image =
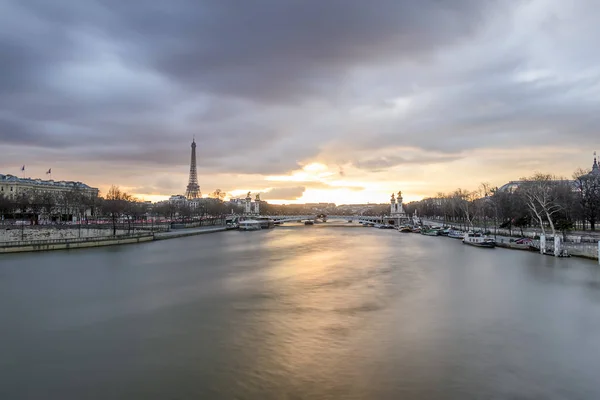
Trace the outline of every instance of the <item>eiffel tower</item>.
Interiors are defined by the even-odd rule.
[[[198,184],[197,174],[196,159],[196,147],[195,138],[194,138],[191,145],[191,158],[190,167],[189,180],[186,191],[186,198],[189,200],[200,198],[201,196],[200,188]]]

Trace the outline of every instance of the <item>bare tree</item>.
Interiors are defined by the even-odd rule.
[[[466,221],[470,229],[474,228],[473,227],[473,221],[476,214],[477,208],[475,202],[479,197],[477,192],[473,192],[458,188],[452,195],[452,199],[458,210],[460,210]]]
[[[578,191],[578,195],[582,213],[584,219],[590,223],[590,227],[592,231],[595,230],[596,223],[600,215],[600,174],[592,173],[589,172],[580,168],[573,175]]]
[[[23,217],[24,219],[25,214],[28,210],[30,206],[31,201],[30,194],[28,191],[20,191],[14,198],[15,209],[19,211],[22,219]]]
[[[537,173],[530,177],[522,179],[523,183],[518,190],[524,197],[525,203],[532,215],[538,222],[543,234],[546,234],[544,221],[548,221],[553,237],[556,233],[554,216],[564,208],[560,201],[561,190],[564,190],[564,180],[557,180],[554,176],[547,174]]]
[[[41,206],[41,210],[45,213],[48,219],[50,219],[53,211],[56,205],[56,195],[50,191],[42,191],[39,196],[39,202]]]
[[[5,193],[0,193],[0,220],[4,220],[6,217],[6,215],[11,214],[13,211],[13,206],[12,202],[9,197],[4,194]]]
[[[118,186],[112,185],[107,194],[104,203],[104,207],[106,212],[108,212],[111,217],[113,230],[113,235],[116,235],[116,228],[118,219],[122,216],[125,211],[127,207],[127,203],[132,199],[131,195],[121,190]]]
[[[37,224],[39,219],[39,215],[43,207],[43,203],[42,194],[39,190],[33,189],[29,189],[28,194],[30,203],[29,204],[29,208],[33,215],[32,217],[35,224]]]

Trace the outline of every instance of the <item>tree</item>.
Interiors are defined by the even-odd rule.
[[[521,179],[523,182],[517,191],[524,196],[526,206],[530,211],[532,215],[538,222],[543,234],[545,234],[545,226],[544,222],[547,221],[550,227],[553,237],[556,233],[555,220],[555,215],[564,208],[561,199],[569,188],[565,186],[565,180],[559,180],[551,175],[547,174],[536,173],[531,177]]]
[[[29,207],[33,215],[33,220],[36,225],[39,219],[39,215],[43,207],[42,192],[34,189],[28,190],[28,194],[30,201]]]
[[[39,196],[39,202],[41,207],[41,211],[45,213],[50,220],[50,217],[56,204],[56,198],[55,193],[48,191],[42,191]]]
[[[14,199],[15,209],[19,211],[21,215],[21,218],[23,218],[25,214],[28,210],[31,202],[30,193],[26,191],[20,191],[15,197]]]
[[[584,220],[590,222],[590,229],[594,232],[596,224],[600,215],[600,174],[578,169],[573,175],[578,191],[578,196]]]
[[[9,197],[4,194],[5,193],[0,193],[0,220],[4,220],[5,216],[11,214],[13,211],[13,204]]]
[[[498,190],[498,188],[494,188],[492,191],[491,202],[494,212],[495,224],[501,228],[508,229],[510,236],[512,233],[512,228],[514,221],[514,211],[513,207],[514,201],[514,197],[512,193]]]
[[[119,186],[112,185],[107,194],[104,203],[104,207],[105,211],[109,213],[111,217],[113,230],[113,235],[116,235],[116,230],[117,220],[122,216],[126,209],[129,201],[131,202],[132,196],[125,192],[120,190]]]
[[[458,210],[460,210],[466,221],[470,229],[474,228],[473,227],[473,220],[475,216],[477,211],[475,202],[478,198],[478,192],[472,192],[458,188],[452,195],[452,199]]]
[[[156,215],[161,216],[167,219],[172,220],[177,210],[177,208],[175,204],[171,202],[167,201],[162,201],[154,206],[154,212]]]
[[[524,235],[523,228],[524,228],[530,225],[531,221],[531,215],[529,214],[524,214],[514,220],[514,226],[515,226],[520,229],[521,237],[525,236]]]

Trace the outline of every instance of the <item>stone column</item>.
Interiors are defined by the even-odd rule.
[[[251,213],[251,198],[249,197],[246,198],[245,209],[245,214],[250,215]]]
[[[561,240],[560,235],[555,235],[554,238],[554,256],[557,257],[560,255],[561,245]]]
[[[540,237],[540,253],[543,254],[545,253],[546,243],[546,236],[542,234]]]

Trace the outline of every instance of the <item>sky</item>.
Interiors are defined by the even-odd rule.
[[[218,188],[236,197],[250,191],[273,203],[321,202],[350,203],[386,203],[392,193],[402,190],[405,202],[460,188],[475,189],[482,181],[497,186],[538,171],[570,177],[577,167],[590,168],[600,126],[600,54],[596,41],[600,34],[600,11],[595,0],[252,0],[171,0],[167,2],[108,0],[0,0],[0,173],[21,175],[20,166],[26,165],[25,176],[44,178],[51,167],[53,180],[80,180],[105,192],[113,184],[145,200],[157,200],[185,191],[189,172],[190,142],[196,139],[199,184],[204,195]]]

